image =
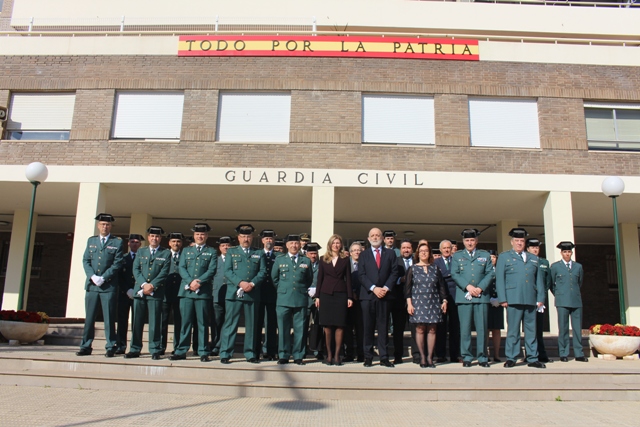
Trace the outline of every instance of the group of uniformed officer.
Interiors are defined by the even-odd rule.
[[[129,235],[130,252],[125,255],[123,239],[110,235],[114,216],[102,213],[97,216],[99,235],[89,238],[83,259],[86,274],[85,299],[86,316],[83,337],[77,356],[91,355],[98,304],[102,306],[105,325],[106,358],[122,353],[126,359],[140,357],[145,321],[149,323],[149,351],[154,361],[166,353],[170,314],[174,320],[172,360],[184,360],[190,347],[206,363],[219,354],[222,364],[230,364],[242,311],[245,325],[243,352],[247,362],[258,363],[261,357],[286,365],[292,356],[295,364],[303,365],[309,338],[309,320],[318,261],[317,252],[320,246],[309,242],[309,235],[288,235],[285,241],[278,241],[272,229],[260,232],[264,249],[253,249],[254,226],[242,224],[236,228],[238,245],[232,247],[230,235],[218,239],[219,251],[207,245],[209,224],[199,222],[193,226],[193,243],[183,249],[184,236],[180,233],[169,233],[169,249],[160,246],[165,230],[153,225],[146,230],[149,246],[139,249],[143,236]],[[559,242],[562,260],[551,265],[532,251],[525,251],[525,246],[539,247],[539,240],[526,238],[526,229],[515,228],[510,231],[512,249],[499,255],[494,268],[489,252],[477,248],[479,230],[466,228],[462,233],[465,250],[457,251],[444,261],[457,288],[455,297],[460,323],[460,351],[463,367],[470,367],[474,357],[480,367],[489,367],[487,353],[487,315],[492,293],[497,296],[498,303],[507,309],[508,330],[505,351],[507,368],[515,366],[520,347],[520,328],[522,323],[525,333],[526,361],[530,367],[544,368],[547,358],[542,345],[540,320],[549,290],[554,294],[558,312],[560,361],[569,361],[569,318],[573,329],[574,360],[587,361],[581,346],[581,305],[582,266],[571,259],[574,246],[572,242]],[[129,352],[125,352],[129,307],[134,311]],[[471,351],[471,333],[473,325],[477,334],[475,358]],[[321,354],[322,348],[310,348]],[[293,339],[290,333],[276,333],[293,330]],[[305,256],[305,244],[310,257]]]

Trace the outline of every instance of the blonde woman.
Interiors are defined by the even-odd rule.
[[[353,305],[353,294],[351,282],[351,266],[349,258],[343,251],[343,238],[335,233],[330,238],[327,245],[327,249],[319,264],[315,300],[315,304],[319,311],[319,317],[320,323],[324,328],[326,342],[327,356],[324,363],[331,365],[343,365],[340,355],[343,341],[344,328],[347,324],[347,309]],[[335,347],[331,346],[335,343]]]

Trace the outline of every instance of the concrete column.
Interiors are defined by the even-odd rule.
[[[497,223],[496,234],[496,238],[498,250],[498,254],[505,251],[511,250],[511,244],[510,242],[511,238],[508,233],[513,228],[519,227],[517,221],[511,220],[502,220]]]
[[[550,192],[547,198],[543,211],[544,219],[545,241],[546,257],[550,264],[552,264],[561,259],[560,251],[555,247],[560,241],[571,241],[575,243],[573,228],[573,217],[571,196],[571,192]],[[554,297],[549,291],[549,298],[548,305],[550,325],[550,332],[554,334],[558,334],[557,313],[554,302]]]
[[[129,234],[139,234],[146,237],[146,230],[152,225],[153,217],[150,215],[143,213],[132,213],[131,216]],[[146,240],[142,243],[142,247],[147,246],[148,242]]]
[[[81,183],[79,187],[79,192],[76,216],[69,283],[66,311],[66,317],[81,318],[85,316],[84,302],[86,277],[83,266],[83,255],[86,248],[88,238],[97,234],[95,216],[99,213],[105,212],[106,202],[103,189],[101,183]]]
[[[626,316],[627,324],[632,325],[640,325],[640,244],[638,234],[638,224],[633,223],[619,224],[622,265],[626,308]]]
[[[34,245],[34,240],[38,216],[34,211],[27,266],[27,273],[25,279],[25,287],[23,297],[23,307],[18,307],[19,291],[22,273],[29,217],[29,210],[18,210],[14,212],[5,283],[4,293],[2,301],[2,310],[21,310],[26,308],[30,280],[30,276]]]
[[[333,187],[325,187],[317,186],[312,188],[312,213],[311,218],[312,222],[311,233],[311,237],[313,241],[318,243],[326,250],[326,243],[334,232],[334,209],[335,193]]]

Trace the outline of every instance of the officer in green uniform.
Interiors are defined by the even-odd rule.
[[[218,356],[220,352],[221,338],[222,329],[225,317],[225,304],[227,288],[227,280],[225,276],[225,269],[224,265],[228,250],[231,245],[233,239],[229,236],[222,236],[217,240],[219,255],[217,262],[217,266],[216,273],[213,280],[213,313],[215,326],[212,332],[212,356]]]
[[[274,241],[273,251],[277,254],[281,253],[285,253],[286,251],[285,252],[284,240],[279,238],[275,238]]]
[[[263,250],[267,268],[264,282],[260,288],[261,292],[260,301],[258,305],[256,337],[256,358],[262,353],[265,360],[276,360],[278,347],[277,338],[276,291],[270,274],[277,254],[273,249],[275,234],[274,230],[262,230],[260,234],[263,246]],[[264,343],[262,340],[262,331],[264,325]]]
[[[383,232],[383,235],[385,247],[394,251],[396,255],[396,257],[402,257],[400,249],[395,246],[395,239],[397,235],[395,231],[393,230],[387,230]],[[404,300],[404,298],[401,299]]]
[[[178,347],[181,327],[181,321],[178,294],[182,280],[179,271],[179,261],[184,237],[182,233],[174,232],[168,235],[171,257],[171,261],[168,276],[165,282],[164,297],[162,307],[162,347],[160,355],[164,355],[167,347],[169,327],[169,317],[173,314],[173,354]]]
[[[260,301],[260,289],[267,273],[266,261],[262,251],[251,249],[254,227],[250,224],[241,224],[236,229],[238,242],[238,246],[229,249],[225,262],[225,275],[227,279],[226,308],[225,321],[223,327],[220,348],[221,363],[226,364],[230,363],[230,359],[233,355],[236,335],[241,311],[244,312],[245,329],[244,346],[244,356],[249,363],[260,363],[255,350],[255,337],[257,324],[256,319],[257,305]]]
[[[114,357],[117,344],[116,327],[115,329],[117,297],[118,275],[123,261],[124,251],[124,244],[121,238],[111,235],[112,224],[115,220],[111,214],[101,213],[96,218],[99,235],[90,237],[87,243],[87,247],[83,256],[83,266],[87,277],[85,285],[85,306],[86,314],[83,335],[79,350],[76,355],[81,356],[90,355],[92,351],[92,344],[95,334],[95,322],[97,314],[98,305],[101,305],[104,319],[106,343],[106,357]]]
[[[567,362],[569,353],[569,317],[571,320],[571,326],[573,330],[573,349],[576,362],[589,362],[583,353],[581,332],[582,326],[582,308],[581,289],[584,273],[581,265],[571,259],[575,245],[569,241],[562,241],[557,246],[561,251],[562,259],[551,266],[551,290],[555,298],[555,304],[558,315],[558,326],[559,330],[558,339],[560,362]]]
[[[169,272],[171,261],[171,251],[159,246],[164,232],[161,227],[152,226],[147,229],[147,238],[149,242],[149,246],[139,250],[133,265],[133,270],[135,281],[133,303],[133,314],[132,337],[129,352],[125,354],[124,358],[139,358],[141,352],[144,326],[148,316],[149,329],[148,333],[149,341],[149,351],[152,356],[152,360],[159,360],[162,349],[162,336],[161,331],[162,321],[162,305],[165,289],[165,282]]]
[[[180,309],[182,324],[180,335],[180,343],[174,354],[169,359],[174,360],[186,359],[186,354],[191,344],[191,334],[194,317],[197,322],[198,347],[197,351],[201,362],[209,362],[208,333],[210,314],[209,309],[212,296],[212,283],[217,267],[217,251],[206,244],[210,227],[205,223],[198,223],[192,228],[195,245],[183,249],[180,259],[179,269],[182,280],[178,296],[180,300]]]
[[[135,280],[133,272],[133,266],[136,255],[141,246],[141,242],[144,242],[144,236],[137,234],[130,234],[128,240],[129,252],[124,255],[122,265],[119,274],[118,284],[117,313],[116,325],[117,333],[117,343],[116,354],[124,354],[127,346],[127,336],[129,324],[129,316],[132,310]]]
[[[528,238],[526,241],[526,251],[539,257],[539,274],[543,274],[543,280],[545,287],[543,303],[546,309],[548,298],[548,292],[551,286],[550,268],[549,261],[539,256],[540,250],[540,240],[533,238]],[[545,316],[543,311],[536,311],[536,334],[538,346],[538,360],[544,363],[548,363],[549,359],[545,348],[543,334]]]
[[[279,332],[279,357],[278,364],[287,364],[291,355],[297,365],[304,365],[305,348],[304,337],[304,331],[306,327],[308,303],[308,290],[313,282],[313,272],[311,261],[305,256],[299,254],[300,248],[300,236],[289,234],[286,239],[287,254],[280,255],[276,260],[271,272],[271,277],[277,290],[277,298],[276,307]],[[290,332],[293,327],[293,344]]]
[[[452,279],[456,282],[455,302],[457,307],[460,325],[460,350],[463,361],[463,367],[470,367],[473,359],[471,348],[471,337],[472,325],[475,324],[476,334],[476,355],[479,365],[486,368],[490,367],[486,347],[488,324],[488,310],[492,291],[494,274],[490,253],[484,250],[477,249],[478,237],[481,233],[476,229],[464,229],[461,234],[465,250],[458,251],[451,256],[451,265],[450,270]]]
[[[539,261],[538,257],[525,251],[525,239],[528,233],[522,228],[515,228],[510,231],[512,250],[504,252],[499,255],[496,267],[496,285],[499,303],[507,309],[507,317],[508,327],[505,348],[506,361],[503,367],[510,368],[514,366],[520,350],[520,329],[522,324],[524,329],[525,337],[526,359],[529,367],[540,368],[546,368],[545,364],[538,360],[538,354],[536,334],[536,310],[543,306],[545,284],[543,275],[539,273]]]

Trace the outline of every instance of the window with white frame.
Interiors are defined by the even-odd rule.
[[[184,100],[184,92],[160,92],[156,91],[142,92],[133,92],[123,91],[116,94],[112,132],[113,139],[166,140],[179,140],[181,131]]]
[[[273,143],[285,143],[289,142],[291,108],[291,93],[275,92],[221,92],[219,99],[217,137],[217,141],[224,142]]]
[[[469,111],[471,146],[478,147],[525,148],[540,148],[540,140],[537,101],[525,99],[488,98],[469,98]]]
[[[587,135],[589,149],[640,150],[640,104],[584,102],[586,131]]]
[[[362,143],[389,144],[403,144],[435,145],[435,137],[434,98],[423,96],[389,95],[382,95],[364,94],[362,98]]]
[[[72,123],[75,100],[75,93],[12,93],[10,103],[8,119],[6,130],[6,138],[10,140],[68,140]]]

